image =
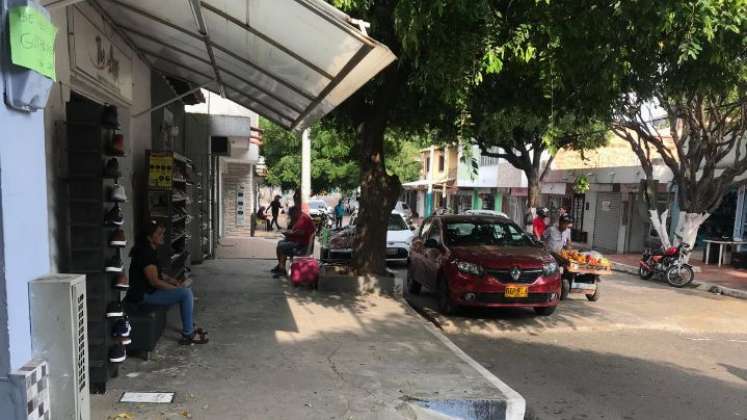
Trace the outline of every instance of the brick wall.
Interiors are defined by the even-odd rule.
[[[249,164],[227,163],[227,169],[223,176],[223,206],[224,228],[225,236],[250,236],[250,224],[254,201],[253,172],[254,166]],[[245,201],[244,208],[244,225],[237,226],[236,205],[237,192],[243,184]]]

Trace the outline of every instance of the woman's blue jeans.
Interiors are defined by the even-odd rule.
[[[193,294],[191,288],[184,288],[180,287],[172,289],[159,289],[151,293],[145,293],[143,303],[154,305],[170,306],[178,303],[180,306],[180,310],[182,326],[182,334],[190,337],[193,333],[194,326],[193,321]]]

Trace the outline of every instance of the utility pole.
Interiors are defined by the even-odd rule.
[[[428,217],[433,211],[433,171],[435,152],[435,147],[431,144],[429,151],[428,163],[427,174],[427,190],[424,210],[425,210],[424,218]]]
[[[302,153],[301,184],[302,212],[309,213],[309,201],[311,189],[311,149],[310,128],[305,128],[302,133]]]

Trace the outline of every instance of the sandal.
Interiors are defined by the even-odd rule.
[[[182,334],[182,338],[177,342],[181,345],[206,344],[209,340],[206,335],[199,332],[195,331],[191,336]]]

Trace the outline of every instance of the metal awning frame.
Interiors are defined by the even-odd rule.
[[[113,28],[145,63],[155,70],[171,77],[185,79],[157,66],[148,57],[156,58],[177,67],[182,71],[196,76],[217,86],[221,95],[230,99],[229,93],[233,93],[244,98],[252,104],[239,103],[255,111],[287,129],[303,129],[299,125],[360,62],[375,48],[375,44],[367,37],[356,29],[343,24],[317,5],[305,0],[292,0],[360,41],[362,45],[335,75],[330,74],[292,50],[248,24],[203,1],[197,0],[188,0],[199,32],[182,27],[136,7],[118,0],[91,0],[90,2]],[[298,63],[327,80],[326,84],[317,96],[290,81],[214,42],[210,37],[203,14],[206,10],[249,32],[291,57]],[[158,24],[166,26],[188,36],[202,41],[209,56],[208,60],[141,31],[117,23],[101,4],[102,1],[107,1]],[[280,97],[269,90],[219,65],[215,59],[214,48],[242,63],[308,101],[308,105],[302,106]],[[131,37],[141,37],[192,59],[211,66],[214,74],[207,74],[139,46]],[[295,115],[284,112],[266,101],[251,95],[235,86],[229,84],[223,79],[222,74],[229,75],[292,111]]]

